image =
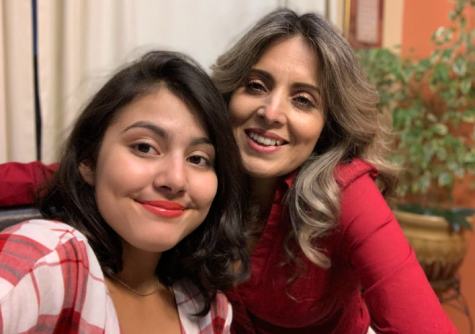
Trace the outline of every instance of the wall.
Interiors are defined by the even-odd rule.
[[[403,23],[402,42],[402,53],[407,56],[413,48],[414,54],[420,57],[424,57],[429,56],[433,49],[433,46],[430,40],[431,35],[438,27],[449,23],[448,14],[453,5],[449,0],[421,0],[415,1],[407,0],[405,3]]]
[[[383,33],[383,37],[382,46],[392,48],[397,45],[401,45],[402,35],[402,27],[404,12],[404,0],[386,0],[384,3],[384,14]]]
[[[413,54],[417,57],[426,57],[430,55],[433,49],[430,39],[433,32],[440,26],[448,25],[449,21],[448,14],[454,4],[448,0],[405,0],[402,33],[402,55],[409,55],[413,48]],[[467,255],[459,271],[461,282],[461,291],[473,316],[475,315],[475,233],[470,233],[469,242]],[[457,303],[452,302],[443,304],[445,309],[458,329],[460,334],[469,334],[469,322],[466,316],[462,313],[454,308]],[[464,183],[456,189],[454,196],[458,203],[468,206],[475,207],[475,197],[472,192],[468,192],[467,179]],[[475,12],[470,14],[472,26],[475,21]]]

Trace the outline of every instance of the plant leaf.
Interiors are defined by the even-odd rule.
[[[444,218],[447,220],[454,230],[460,230],[460,228],[464,228],[470,231],[472,231],[471,223],[467,221],[467,218],[472,216],[475,214],[475,210],[470,208],[453,208],[455,209],[445,210],[443,213]]]
[[[435,124],[432,128],[434,132],[435,133],[441,135],[446,135],[448,133],[448,129],[446,125],[441,123]]]
[[[454,180],[452,173],[444,172],[440,174],[438,178],[438,182],[439,186],[444,187],[453,184]]]
[[[462,120],[467,123],[475,123],[475,108],[471,108],[466,110],[465,110],[462,115]]]
[[[465,75],[466,71],[466,64],[463,58],[457,58],[454,63],[452,68],[454,72],[460,76],[461,76]]]
[[[462,80],[460,84],[460,88],[463,94],[465,94],[469,93],[469,92],[472,87],[472,81],[470,77],[467,77]]]

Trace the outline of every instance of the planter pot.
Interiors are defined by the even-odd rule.
[[[468,231],[463,229],[459,232],[453,231],[448,223],[443,217],[429,216],[410,213],[396,210],[394,212],[397,220],[401,226],[408,241],[414,250],[418,261],[422,267],[429,281],[431,282],[436,293],[441,293],[445,291],[443,282],[449,282],[453,280],[462,262],[467,250]]]

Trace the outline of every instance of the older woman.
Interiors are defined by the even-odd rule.
[[[319,16],[311,14],[299,16],[290,10],[282,9],[268,14],[256,24],[227,52],[220,57],[213,69],[213,79],[229,105],[231,123],[251,185],[254,204],[258,213],[254,220],[245,222],[253,237],[248,244],[252,262],[252,277],[227,294],[234,307],[234,333],[307,333],[362,334],[367,332],[369,325],[378,333],[456,333],[455,328],[442,309],[402,232],[383,196],[390,195],[396,184],[396,170],[384,159],[386,130],[376,108],[377,94],[367,82],[349,45],[336,29]]]

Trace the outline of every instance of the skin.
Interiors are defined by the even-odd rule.
[[[250,71],[243,85],[234,92],[230,101],[231,122],[247,173],[251,176],[257,201],[266,202],[272,200],[273,186],[279,178],[297,169],[311,154],[324,126],[324,117],[321,107],[320,88],[318,82],[318,62],[313,52],[299,35],[285,40],[279,40],[270,45]],[[279,142],[271,142],[270,146],[256,142],[250,137],[258,134],[263,139],[279,139]]]
[[[137,291],[145,293],[157,290],[158,281],[154,273],[163,252],[172,248],[201,224],[207,215],[217,191],[217,178],[214,168],[215,150],[199,120],[186,104],[165,88],[160,89],[141,98],[126,107],[106,131],[100,150],[96,166],[93,170],[87,160],[78,166],[85,181],[94,186],[99,210],[103,218],[122,238],[124,269],[117,276]],[[124,333],[139,333],[156,332],[158,328],[167,333],[180,333],[179,321],[172,290],[160,285],[160,292],[146,297],[138,296],[115,281],[108,279],[106,281]],[[179,217],[167,217],[151,212],[144,203],[158,200],[177,203],[184,208]]]

